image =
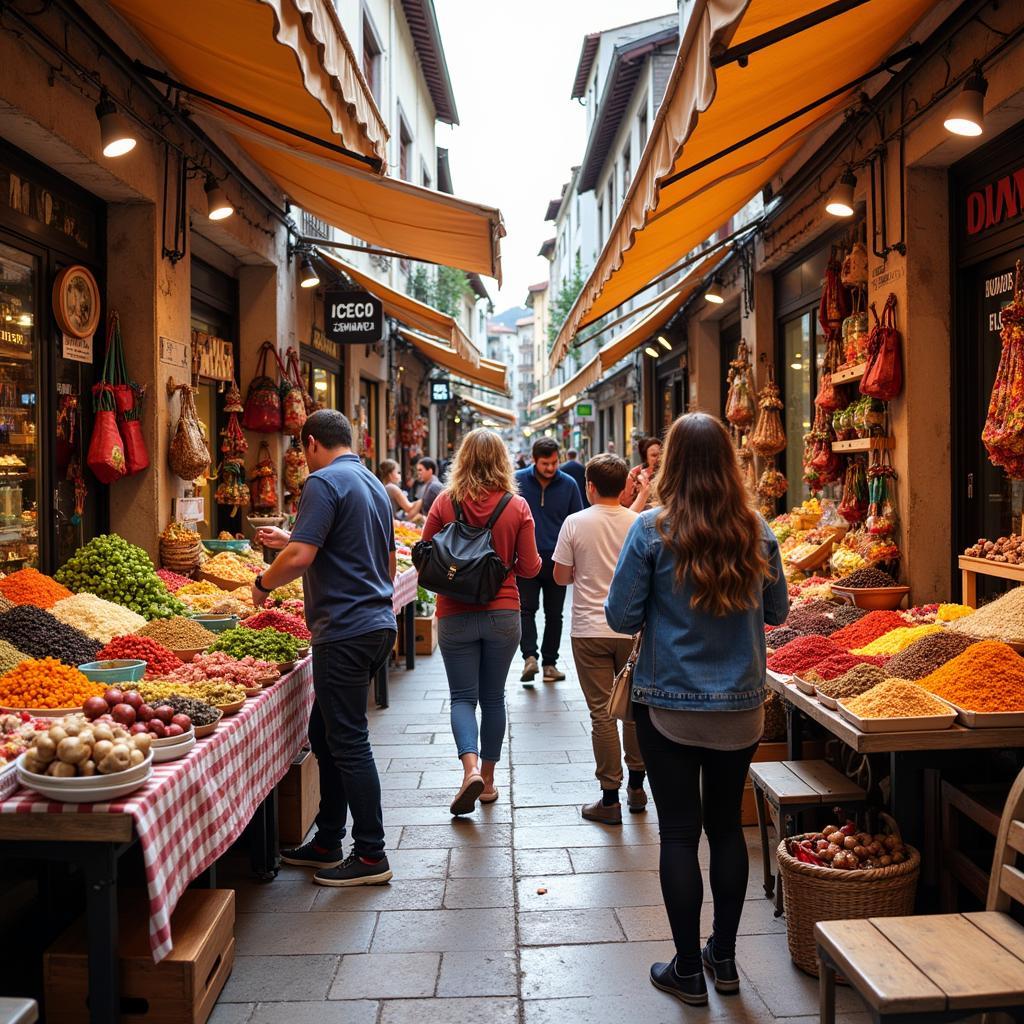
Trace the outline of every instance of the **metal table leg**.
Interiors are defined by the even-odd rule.
[[[276,785],[269,795],[260,803],[249,825],[250,857],[253,872],[260,881],[270,881],[278,874],[280,863],[277,834],[278,819],[277,790]]]
[[[406,670],[413,670],[415,667],[415,602],[411,602],[403,608],[405,635],[405,640]]]

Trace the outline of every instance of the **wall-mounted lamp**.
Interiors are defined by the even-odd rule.
[[[657,339],[660,345],[667,351],[671,351],[672,347],[671,343],[661,334]]]
[[[308,289],[317,287],[320,283],[319,277],[310,255],[307,253],[302,256],[300,264],[300,278],[299,282],[301,288]]]
[[[712,304],[719,305],[724,303],[725,299],[721,292],[721,284],[716,274],[712,279],[704,294],[704,299]]]
[[[208,216],[210,220],[217,221],[226,219],[234,214],[234,208],[227,198],[223,190],[213,176],[209,175],[206,180],[205,189],[208,206]]]
[[[102,154],[109,158],[115,158],[126,154],[133,150],[137,144],[137,139],[127,119],[117,109],[109,94],[104,90],[95,109],[100,128]]]
[[[952,134],[968,137],[980,136],[984,129],[984,99],[988,86],[987,81],[981,73],[980,69],[976,69],[966,80],[960,93],[954,102],[944,121],[944,128]]]
[[[647,345],[644,350],[646,354],[652,358],[658,358],[660,353],[657,349],[652,346]]]
[[[851,169],[847,168],[840,177],[829,196],[825,209],[831,216],[846,218],[854,215],[854,194],[857,182],[856,178]]]

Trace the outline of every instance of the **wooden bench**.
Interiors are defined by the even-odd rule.
[[[768,843],[766,802],[772,809],[780,838],[794,834],[798,816],[805,812],[831,808],[836,805],[863,805],[866,795],[863,789],[823,760],[763,762],[750,764],[749,775],[752,783],[762,852],[765,896],[776,899],[776,917],[782,914],[782,886],[776,887],[771,864],[771,850]]]
[[[1024,771],[1014,783],[1001,818],[985,912],[843,921],[821,922],[815,926],[819,971],[820,1024],[835,1024],[835,987],[837,971],[861,995],[876,1023],[904,1024],[915,1019],[933,1024],[958,1021],[980,1013],[999,1011],[1024,1019],[1024,928],[1009,916],[1011,903],[1024,903],[1024,873],[1016,865],[1018,854],[1024,853]]]

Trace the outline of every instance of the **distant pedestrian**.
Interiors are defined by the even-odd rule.
[[[650,507],[655,477],[659,466],[662,448],[660,440],[656,437],[642,437],[637,444],[641,462],[630,470],[628,481],[622,496],[622,503],[635,511],[640,512]]]
[[[623,745],[628,774],[627,803],[631,813],[644,812],[648,800],[644,789],[644,766],[633,722],[623,723],[623,740],[620,746],[618,722],[606,712],[614,678],[626,664],[633,646],[633,637],[617,633],[607,625],[604,606],[622,546],[638,514],[620,504],[619,497],[625,485],[629,466],[620,457],[602,453],[589,461],[586,468],[586,486],[591,507],[568,517],[563,524],[553,556],[555,583],[574,586],[572,603],[571,642],[577,673],[591,716],[592,743],[602,798],[581,808],[584,819],[610,824],[622,824],[622,814],[619,794],[623,780]]]
[[[452,730],[464,772],[463,782],[450,807],[453,816],[472,812],[478,799],[483,803],[493,803],[499,795],[494,783],[495,765],[499,761],[505,729],[505,682],[521,636],[520,598],[515,579],[535,576],[542,568],[535,541],[533,519],[527,502],[518,494],[509,455],[498,434],[478,428],[466,434],[456,454],[447,486],[433,503],[422,535],[427,541],[455,519],[457,505],[468,525],[485,526],[506,494],[512,496],[492,526],[492,547],[510,571],[496,597],[486,606],[467,605],[438,594],[439,642],[451,693],[450,714]],[[479,703],[481,715],[479,728],[475,712]]]
[[[434,502],[444,489],[438,474],[438,465],[434,459],[427,457],[421,457],[417,463],[417,479],[421,489],[419,497],[421,504],[421,514],[427,517]]]
[[[523,452],[519,452],[517,456],[515,461],[516,469],[522,469],[526,468],[527,463],[526,458]]]
[[[780,625],[788,614],[788,594],[778,544],[772,532],[751,505],[729,435],[720,420],[694,412],[681,417],[671,426],[655,487],[660,508],[643,512],[631,528],[618,563],[606,605],[607,624],[620,633],[645,632],[631,686],[637,733],[659,815],[661,884],[676,950],[674,961],[651,966],[651,983],[689,1004],[705,1005],[708,991],[701,964],[710,972],[719,993],[739,990],[734,948],[748,881],[748,856],[741,824],[741,804],[749,766],[763,732],[766,664],[764,624]],[[709,842],[715,928],[704,949],[699,948],[703,884],[698,852],[702,825]]]
[[[589,505],[586,487],[585,466],[579,461],[577,448],[569,448],[566,454],[568,459],[561,465],[562,471],[573,478],[579,488],[584,508]]]
[[[387,660],[396,639],[396,621],[392,604],[396,557],[394,528],[389,499],[383,487],[352,450],[352,426],[346,417],[336,410],[318,410],[306,419],[300,438],[310,473],[303,488],[296,522],[291,534],[273,527],[258,530],[260,545],[280,552],[274,561],[253,583],[253,601],[258,607],[272,590],[302,577],[305,597],[305,619],[312,633],[313,702],[308,733],[320,774],[320,802],[314,838],[306,844],[281,852],[285,863],[316,868],[314,883],[340,887],[386,883],[392,876],[386,854],[379,779],[368,737],[367,708],[370,681]],[[353,848],[343,860],[342,841],[351,812]]]
[[[400,477],[398,464],[392,460],[382,460],[379,465],[377,474],[391,503],[393,519],[414,521],[421,512],[421,500],[410,501],[406,494],[399,485]]]
[[[519,587],[522,604],[522,630],[521,649],[525,666],[520,680],[529,687],[539,671],[538,655],[541,659],[544,682],[554,682],[566,678],[557,668],[561,641],[563,608],[567,589],[554,581],[552,557],[562,525],[569,515],[582,510],[582,498],[574,479],[559,470],[559,445],[553,438],[541,438],[532,445],[533,466],[518,471],[515,475],[520,492],[529,504],[536,526],[536,543],[543,565],[539,575],[532,579],[520,581]],[[539,647],[536,616],[543,600],[545,621],[543,639]]]
[[[616,454],[616,446],[614,440],[609,440],[606,445],[606,449],[605,450],[607,454]]]
[[[422,455],[414,455],[410,460],[411,485],[407,489],[407,494],[410,501],[414,501],[422,497],[422,486],[418,479],[417,467]]]

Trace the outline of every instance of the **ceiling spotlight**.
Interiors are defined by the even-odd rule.
[[[704,297],[706,301],[717,305],[722,304],[726,301],[721,293],[721,284],[716,274],[712,279],[710,284],[705,292]]]
[[[659,354],[658,350],[652,346],[648,345],[644,350],[647,355],[653,358],[658,358]]]
[[[119,112],[108,94],[104,91],[95,109],[100,128],[102,154],[109,158],[119,157],[128,153],[136,147],[137,139],[126,118]]]
[[[308,253],[302,256],[300,267],[300,287],[307,289],[319,286],[320,280],[311,258]]]
[[[672,346],[670,342],[662,335],[658,337],[658,341],[665,350],[670,351],[672,350]]]
[[[955,135],[971,137],[979,136],[983,133],[984,121],[984,97],[988,87],[987,81],[977,68],[966,80],[959,95],[953,104],[944,122],[945,129]]]
[[[833,216],[840,217],[851,217],[854,213],[854,193],[857,183],[856,178],[851,169],[847,168],[840,177],[833,189],[826,204],[826,212]]]
[[[235,212],[234,208],[227,198],[224,192],[214,177],[210,174],[207,178],[205,186],[208,204],[208,216],[210,220],[217,221],[223,220],[229,217]]]

